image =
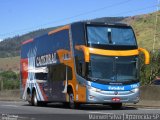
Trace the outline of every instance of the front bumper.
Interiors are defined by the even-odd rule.
[[[100,91],[102,90],[97,91],[92,89],[87,89],[87,103],[118,103],[116,102],[124,103],[138,103],[139,101],[139,90],[135,91]],[[117,98],[121,100],[118,101],[113,101],[113,98]]]

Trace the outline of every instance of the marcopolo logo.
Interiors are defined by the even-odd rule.
[[[124,86],[110,86],[109,85],[108,90],[124,90]]]

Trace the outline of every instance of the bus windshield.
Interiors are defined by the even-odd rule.
[[[88,42],[89,45],[95,44],[106,45],[123,45],[136,46],[136,43],[135,36],[131,27],[123,26],[125,27],[115,26],[87,26],[87,30]]]
[[[130,82],[137,81],[138,77],[137,73],[138,69],[137,65],[137,58],[136,56],[128,57],[113,57],[103,56],[95,55],[91,55],[90,59],[89,70],[89,78],[94,81],[98,81],[113,82],[118,82],[122,83],[125,82]]]

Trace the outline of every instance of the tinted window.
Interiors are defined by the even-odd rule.
[[[47,80],[47,73],[35,73],[35,75],[36,79],[41,80]]]
[[[78,23],[75,23],[71,25],[72,35],[73,46],[74,50],[75,60],[76,66],[76,70],[77,74],[78,74],[82,76],[82,67],[84,63],[84,55],[83,51],[79,50],[76,49],[76,46],[82,45],[86,45],[85,36],[85,34],[84,23],[80,23],[82,22]]]
[[[92,77],[90,78],[95,79],[110,82],[119,82],[134,81],[138,79],[138,75],[137,70],[138,72],[137,65],[137,59],[136,55],[135,57],[113,57],[103,56],[95,55],[91,55],[90,58],[89,73],[89,77]]]
[[[111,26],[113,27],[101,26],[89,26],[87,27],[88,43],[90,44],[94,44],[109,45],[107,44],[114,45],[136,45],[136,42],[135,37],[133,31],[130,27],[115,27]]]
[[[50,65],[48,66],[49,74],[49,79],[52,81],[62,81],[66,80],[66,69],[67,71],[67,80],[71,80],[72,78],[72,68],[63,64],[57,64],[55,65]]]

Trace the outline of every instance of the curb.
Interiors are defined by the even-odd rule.
[[[140,102],[136,104],[126,103],[125,106],[139,107],[141,108],[145,107],[154,108],[160,108],[160,101],[146,100],[141,100]]]

